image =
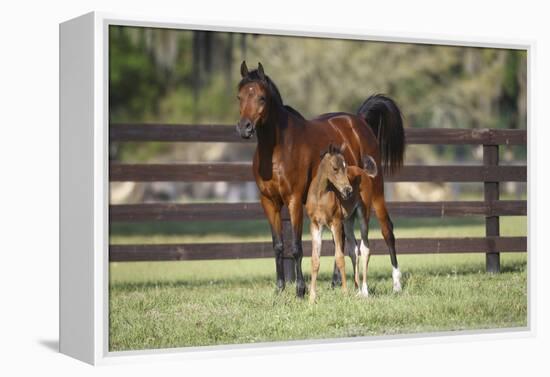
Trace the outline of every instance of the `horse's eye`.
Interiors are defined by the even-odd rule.
[[[338,170],[338,167],[333,167],[334,172],[338,172],[339,168]]]
[[[264,96],[260,96],[259,100],[261,101],[259,102],[265,102],[265,97]]]

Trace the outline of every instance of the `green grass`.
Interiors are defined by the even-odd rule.
[[[484,274],[484,255],[455,255],[401,256],[400,261],[403,274],[403,292],[397,295],[391,292],[391,268],[387,257],[377,256],[371,258],[369,277],[370,298],[366,299],[356,297],[351,293],[345,296],[337,289],[330,289],[330,273],[333,258],[322,258],[318,297],[318,302],[311,306],[307,300],[296,300],[292,284],[280,295],[275,294],[273,261],[268,259],[260,260],[115,263],[110,264],[110,351],[308,339],[314,339],[393,334],[408,334],[420,332],[527,326],[526,254],[502,254],[502,273],[498,275]],[[305,258],[303,265],[309,282],[309,258]]]
[[[144,243],[191,243],[272,241],[267,221],[247,221],[221,222],[217,221],[203,222],[162,222],[140,223],[111,223],[110,243],[115,244]],[[394,221],[396,238],[421,237],[482,237],[485,233],[485,226],[484,219],[480,217],[466,217],[462,218],[399,218]],[[526,235],[527,219],[524,215],[516,217],[501,217],[500,224],[501,234],[507,236],[517,236]],[[382,237],[378,224],[375,219],[371,219],[370,238],[375,239]],[[304,223],[304,240],[310,240],[308,219]],[[331,238],[330,232],[325,231],[324,235],[325,239]]]
[[[527,255],[523,253],[501,253],[502,274],[490,275],[485,273],[485,256],[481,254],[439,255],[401,255],[399,261],[403,276],[403,293],[392,294],[391,269],[388,256],[373,256],[369,268],[369,285],[371,296],[366,300],[351,293],[346,296],[330,287],[330,277],[333,261],[330,257],[322,258],[317,304],[295,298],[294,286],[289,285],[282,294],[275,294],[273,259],[206,261],[110,263],[110,351],[312,339],[316,339],[474,329],[521,327],[527,326]],[[263,223],[240,224],[226,223],[221,229],[213,223],[203,224],[170,224],[144,229],[120,226],[112,228],[112,242],[200,242],[237,242],[269,239]],[[417,219],[396,222],[397,237],[443,237],[482,236],[484,232],[483,220],[461,219],[445,220]],[[526,217],[521,217],[501,218],[501,234],[511,236],[526,235]],[[304,257],[303,268],[309,283],[310,259]],[[351,265],[347,257],[348,279],[351,275]],[[379,230],[373,227],[373,238],[379,237]],[[137,235],[145,229],[146,236]]]

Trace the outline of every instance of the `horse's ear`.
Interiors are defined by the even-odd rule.
[[[248,76],[249,75],[249,71],[247,67],[246,63],[243,59],[243,61],[241,65],[240,70],[242,78],[244,78]]]
[[[259,61],[258,66],[258,74],[261,80],[265,81],[265,75],[263,67],[261,63]]]

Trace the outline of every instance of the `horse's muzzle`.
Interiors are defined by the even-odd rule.
[[[238,122],[236,127],[239,134],[243,139],[249,139],[254,134],[255,128],[253,123],[249,120],[244,119],[246,120],[241,120]]]

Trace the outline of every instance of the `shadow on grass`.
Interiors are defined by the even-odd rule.
[[[138,235],[142,236],[165,235],[182,236],[189,235],[205,237],[209,235],[225,235],[235,237],[257,237],[262,236],[271,237],[267,221],[259,220],[253,221],[220,221],[198,222],[154,222],[132,223],[111,223],[109,232],[113,235],[123,236]],[[481,218],[448,218],[444,219],[434,218],[407,218],[405,219],[396,219],[393,225],[397,228],[440,227],[451,227],[462,226],[483,225],[485,221]],[[375,235],[380,233],[380,229],[376,221],[371,221],[370,231]],[[305,218],[304,225],[304,229],[309,229],[309,221]]]
[[[275,287],[275,279],[267,276],[250,277],[242,276],[237,276],[230,278],[218,279],[218,280],[206,278],[195,278],[186,280],[178,279],[167,281],[156,281],[111,283],[109,288],[124,291],[147,290],[153,288],[203,288],[207,287],[218,288],[228,288],[249,287],[257,285],[268,285],[272,283]]]
[[[251,277],[238,275],[228,278],[218,279],[195,277],[191,279],[176,279],[168,281],[157,281],[153,280],[141,282],[116,282],[110,284],[110,288],[119,291],[125,291],[148,290],[154,288],[186,288],[190,289],[210,287],[215,288],[248,288],[256,286],[271,286],[275,287],[275,277],[266,275],[257,276]],[[402,271],[402,286],[405,290],[409,280],[413,275],[420,274],[428,276],[445,276],[450,275],[463,277],[477,275],[485,275],[485,266],[478,264],[465,264],[457,267],[450,265],[438,267],[428,266],[426,268],[420,267]],[[519,273],[525,271],[527,265],[527,261],[515,261],[517,262],[503,264],[501,267],[501,274],[512,273]],[[379,270],[369,272],[368,277],[369,281],[391,280],[391,271],[388,269],[387,271]],[[319,281],[330,283],[332,279],[332,272],[323,272],[319,274]],[[310,275],[306,272],[304,276],[307,284],[310,280]],[[353,281],[352,276],[347,276],[351,284]]]

